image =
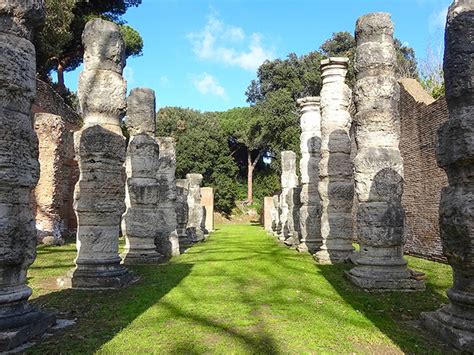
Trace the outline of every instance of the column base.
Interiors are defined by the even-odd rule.
[[[123,256],[123,262],[121,262],[125,265],[143,265],[158,264],[162,263],[166,260],[165,259],[162,255],[157,253],[149,254],[141,254],[137,253],[129,254],[131,253],[124,255]]]
[[[78,265],[75,269],[71,270],[66,277],[57,279],[58,285],[63,288],[84,289],[95,289],[99,290],[104,289],[118,289],[127,287],[139,280],[139,278],[122,265],[116,265],[112,266],[108,265]]]
[[[56,317],[50,314],[44,313],[32,307],[32,311],[28,315],[31,319],[28,324],[14,328],[0,330],[0,351],[3,352],[11,350],[19,346],[33,338],[41,335],[44,333],[56,323]]]
[[[345,271],[346,278],[359,287],[367,291],[383,292],[388,291],[395,291],[412,292],[425,290],[425,284],[422,276],[412,272],[408,269],[401,271],[396,270],[388,271],[384,273],[376,272],[372,274],[368,270],[364,270],[361,272],[357,272],[357,266],[349,271]]]
[[[353,252],[353,250],[342,251],[338,250],[332,250],[322,249],[318,251],[313,255],[314,260],[319,264],[324,265],[328,265],[344,263],[348,262]]]
[[[451,305],[448,305],[434,312],[421,313],[421,320],[423,327],[435,335],[458,349],[468,353],[474,353],[474,330],[471,320],[451,312]],[[470,327],[466,324],[469,323]]]

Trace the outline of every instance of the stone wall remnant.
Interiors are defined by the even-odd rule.
[[[319,174],[319,167],[321,143],[321,130],[320,97],[306,97],[297,100],[301,112],[300,123],[302,131],[300,138],[301,161],[300,159],[301,189],[300,198],[301,206],[299,210],[300,236],[300,242],[296,250],[302,252],[309,252],[313,254],[318,250],[322,243],[320,229],[320,214],[321,208],[318,190]]]
[[[155,244],[161,225],[157,207],[159,203],[159,183],[156,173],[159,168],[160,148],[154,136],[155,126],[155,94],[153,90],[144,88],[136,88],[131,91],[127,101],[128,106],[126,126],[130,135],[130,140],[128,145],[125,164],[127,177],[125,202],[126,210],[122,219],[122,232],[125,237],[126,243],[123,260],[124,264],[155,264],[164,260],[164,256],[157,249]]]
[[[316,261],[322,264],[331,264],[345,262],[353,252],[352,242],[353,232],[352,210],[354,195],[353,167],[351,159],[351,138],[350,134],[352,119],[349,110],[351,103],[352,92],[345,82],[349,59],[344,57],[332,57],[321,62],[323,85],[321,92],[321,160],[319,166],[319,175],[320,179],[318,187],[322,207],[321,216],[321,230],[322,244],[321,248],[314,256]]]
[[[0,250],[0,351],[7,351],[40,334],[55,323],[55,318],[42,312],[27,302],[33,291],[26,285],[27,269],[35,261],[36,234],[35,223],[31,203],[32,191],[39,178],[38,143],[33,127],[31,115],[31,107],[36,94],[36,55],[34,46],[31,41],[33,29],[44,19],[43,1],[3,1],[0,7],[0,126],[1,133],[0,156],[1,165],[0,182],[1,215],[2,221],[0,225],[2,238]]]
[[[273,232],[272,231],[272,224],[274,216],[273,212],[274,208],[273,196],[267,196],[265,197],[264,198],[263,205],[263,209],[261,218],[263,222],[264,229],[269,233]]]
[[[281,164],[282,168],[281,181],[282,191],[280,197],[280,201],[281,215],[280,213],[281,229],[279,239],[287,245],[297,246],[299,242],[299,238],[296,223],[298,223],[297,213],[299,212],[299,204],[298,206],[299,195],[297,190],[298,182],[298,177],[296,173],[296,154],[292,151],[283,151],[281,154]]]
[[[447,293],[450,303],[435,312],[422,314],[422,320],[425,327],[450,344],[467,353],[474,353],[474,243],[474,79],[474,3],[470,0],[455,0],[448,9],[445,39],[444,74],[449,115],[449,119],[438,132],[439,138],[437,153],[438,165],[445,170],[450,184],[442,190],[440,206],[440,229],[444,252],[453,270],[453,286]]]
[[[356,266],[346,274],[350,280],[363,289],[382,291],[396,290],[411,291],[424,289],[424,283],[419,276],[409,270],[403,256],[404,232],[404,213],[401,203],[403,184],[403,161],[399,150],[400,122],[398,109],[399,99],[399,87],[395,73],[396,57],[393,39],[393,25],[388,13],[372,13],[359,18],[356,25],[356,40],[357,44],[355,65],[356,81],[354,98],[357,111],[355,118],[355,136],[357,147],[357,153],[354,161],[356,192],[358,198],[357,215],[357,236],[361,247]]]
[[[158,236],[155,241],[158,249],[167,259],[173,256],[179,255],[180,251],[177,229],[177,217],[176,213],[177,191],[175,174],[176,168],[176,143],[173,137],[161,137],[157,139],[160,149],[160,153],[159,166],[157,171],[157,175],[159,186],[159,197],[157,209],[158,211],[158,218],[160,227]]]
[[[126,84],[122,76],[123,69],[125,65],[125,47],[119,28],[116,24],[100,19],[93,19],[86,24],[82,38],[85,49],[84,56],[84,70],[80,76],[78,90],[81,111],[84,117],[84,126],[80,131],[75,133],[75,147],[80,173],[80,177],[75,189],[74,204],[78,222],[76,267],[72,272],[70,282],[73,288],[99,289],[125,287],[136,279],[121,263],[119,252],[119,241],[121,217],[125,210],[125,170],[124,165],[126,153],[125,140],[119,123],[126,112]],[[67,280],[59,280],[60,284],[70,283]]]
[[[186,231],[187,240],[192,243],[203,241],[205,237],[205,234],[202,228],[203,218],[204,218],[202,205],[201,204],[201,186],[203,178],[202,174],[191,174],[186,174],[186,179],[188,182],[188,193],[187,197],[188,215]]]
[[[201,203],[205,210],[205,229],[209,232],[215,231],[214,230],[214,189],[210,187],[202,187],[201,190],[202,201]]]

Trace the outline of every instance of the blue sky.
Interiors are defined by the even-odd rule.
[[[266,59],[281,58],[292,52],[301,55],[317,49],[333,32],[346,31],[353,33],[356,19],[366,13],[380,11],[391,13],[395,26],[395,35],[403,42],[414,48],[419,59],[423,62],[430,47],[436,57],[441,48],[447,7],[452,0],[230,0],[144,0],[141,6],[130,9],[125,16],[127,23],[138,30],[144,39],[144,53],[141,57],[129,59],[124,73],[129,87],[150,87],[156,91],[158,107],[167,106],[188,107],[205,111],[218,111],[246,105],[244,93],[250,81],[256,77],[256,69]],[[72,90],[76,90],[79,70],[66,74],[66,83]]]

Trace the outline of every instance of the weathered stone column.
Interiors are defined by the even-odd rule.
[[[444,252],[453,270],[453,287],[448,290],[449,304],[435,312],[422,314],[422,319],[425,327],[452,345],[468,353],[474,353],[474,196],[474,23],[474,3],[470,0],[455,0],[448,11],[445,39],[444,72],[449,119],[438,131],[439,139],[437,151],[438,165],[446,171],[450,185],[442,190],[440,206],[440,229]]]
[[[399,87],[395,73],[396,57],[393,41],[393,25],[388,13],[372,13],[359,18],[356,27],[356,38],[357,44],[355,68],[357,77],[354,96],[357,112],[355,116],[355,137],[358,151],[354,161],[356,189],[358,199],[357,218],[357,234],[360,245],[360,254],[357,260],[358,265],[347,274],[348,278],[357,285],[365,289],[382,291],[395,290],[410,291],[424,289],[424,283],[414,277],[403,257],[404,231],[404,213],[401,203],[403,184],[403,164],[399,149],[400,123],[398,108],[399,100]]]
[[[125,139],[122,134],[120,122],[126,111],[126,84],[122,77],[125,60],[125,47],[119,28],[116,24],[100,19],[93,19],[86,24],[82,38],[85,49],[84,56],[84,70],[80,76],[78,90],[79,101],[84,119],[84,125],[81,131],[75,133],[75,145],[80,173],[79,181],[76,186],[74,206],[78,220],[76,269],[72,272],[71,287],[76,288],[117,288],[126,286],[136,278],[120,263],[119,248],[119,240],[121,216],[125,211],[125,170],[124,165],[126,152]]]
[[[289,245],[297,245],[299,241],[298,238],[298,234],[295,227],[295,220],[294,216],[295,210],[295,194],[298,183],[298,177],[296,173],[296,154],[292,151],[283,151],[281,154],[281,163],[282,171],[281,180],[282,192],[280,196],[281,216],[280,216],[282,228],[281,230],[279,239]]]
[[[205,210],[205,229],[209,232],[215,231],[214,230],[214,189],[211,187],[203,187],[202,189],[201,187],[202,205]]]
[[[122,231],[126,241],[123,264],[154,264],[163,261],[164,257],[156,248],[155,241],[161,228],[161,224],[158,218],[159,214],[157,210],[159,199],[160,188],[156,173],[159,167],[160,149],[154,136],[155,128],[155,94],[153,90],[144,88],[136,88],[131,91],[127,101],[128,106],[126,124],[130,137],[125,164],[127,177],[125,203],[127,208],[122,220]]]
[[[323,84],[321,95],[321,135],[322,139],[321,148],[321,159],[319,167],[319,194],[322,206],[321,217],[321,228],[322,244],[321,249],[314,256],[316,261],[322,264],[332,264],[346,261],[353,251],[352,242],[353,231],[352,224],[352,212],[354,193],[353,166],[351,159],[351,143],[350,132],[352,120],[349,110],[352,92],[345,83],[345,79],[349,59],[335,57],[321,61]]]
[[[161,137],[157,139],[160,149],[160,153],[159,166],[157,172],[157,176],[159,184],[159,199],[157,209],[158,209],[159,231],[158,235],[155,241],[158,250],[168,259],[173,256],[179,255],[179,243],[177,231],[177,218],[176,211],[177,193],[175,173],[176,169],[176,143],[174,139],[170,137]]]
[[[186,230],[187,239],[191,242],[195,243],[204,240],[204,233],[202,229],[203,213],[201,202],[201,194],[200,190],[203,177],[201,174],[187,174],[186,178],[188,182],[188,196],[187,200],[188,210],[188,218]]]
[[[42,333],[55,322],[54,317],[44,314],[27,302],[32,292],[26,284],[27,269],[35,260],[36,234],[35,223],[31,206],[31,193],[39,178],[38,149],[38,141],[34,132],[30,111],[36,92],[35,48],[31,42],[32,30],[44,19],[43,1],[2,1],[0,5],[0,127],[1,134],[0,155],[1,170],[0,174],[1,232],[0,261],[0,351],[6,351],[19,345],[28,339]]]
[[[280,221],[279,200],[279,195],[274,195],[272,198],[273,203],[272,208],[272,231],[274,236],[278,236],[278,235],[280,228]]]
[[[189,183],[187,179],[176,179],[177,197],[176,206],[177,228],[177,233],[179,238],[180,244],[183,244],[186,240],[187,237],[186,232],[187,223],[188,219],[188,206],[187,199],[188,197]]]
[[[320,220],[320,200],[318,190],[320,153],[321,145],[321,130],[320,97],[305,97],[297,101],[301,111],[300,123],[302,131],[300,138],[301,160],[300,159],[301,189],[300,197],[301,205],[299,212],[300,234],[300,243],[297,248],[297,251],[315,253],[321,245]]]

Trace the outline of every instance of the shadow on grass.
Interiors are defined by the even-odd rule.
[[[76,324],[65,332],[45,340],[28,350],[28,353],[49,353],[53,352],[70,353],[93,353],[106,343],[148,309],[154,305],[183,280],[191,271],[193,264],[177,263],[171,263],[166,265],[152,266],[138,266],[131,268],[141,279],[131,287],[121,290],[96,291],[67,289],[49,293],[32,300],[31,303],[56,314],[58,318],[78,320]]]
[[[442,304],[447,302],[446,291],[446,280],[439,280],[428,277],[426,284],[426,290],[421,292],[386,292],[380,293],[364,291],[354,285],[342,275],[354,265],[348,264],[340,264],[338,265],[315,265],[317,271],[323,275],[345,301],[355,310],[359,311],[396,344],[397,344],[404,353],[417,353],[418,343],[422,347],[433,349],[438,348],[441,353],[451,352],[449,348],[445,348],[438,340],[434,339],[420,329],[418,322],[421,312],[437,310]],[[419,270],[423,269],[422,264],[426,265],[424,272],[428,274],[434,272],[428,266],[435,263],[423,260],[415,268]]]

